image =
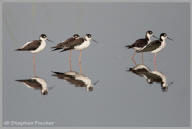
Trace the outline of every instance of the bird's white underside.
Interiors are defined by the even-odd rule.
[[[77,46],[74,47],[75,50],[82,50],[86,48],[90,45],[90,41],[84,41],[81,45]]]
[[[31,78],[33,79],[40,83],[42,87],[42,90],[47,90],[48,88],[47,87],[47,83],[45,82],[46,81],[40,78],[34,77],[35,78]],[[34,88],[32,87],[26,83],[24,82],[23,81],[24,85],[25,85],[29,88]]]
[[[40,45],[36,50],[32,51],[29,52],[33,53],[37,53],[43,50],[44,48],[45,50],[46,44],[45,40],[42,40]]]
[[[160,72],[156,71],[152,71],[151,73],[155,74],[161,77],[163,82],[163,87],[164,87],[168,86],[165,84],[167,84],[166,80],[166,76]]]
[[[150,53],[157,53],[163,49],[164,47],[165,49],[166,43],[164,40],[161,44],[161,46]]]
[[[41,78],[40,78],[35,77],[31,79],[34,79],[41,84],[42,88],[42,91],[48,90],[48,89],[46,81]]]
[[[76,81],[77,80],[80,80],[84,82],[85,83],[87,87],[89,87],[93,84],[91,84],[91,79],[81,74],[79,74],[75,76]]]
[[[139,64],[137,65],[132,69],[136,70],[144,68],[145,69],[149,71],[150,71],[145,65]]]

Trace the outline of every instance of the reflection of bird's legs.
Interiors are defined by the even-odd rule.
[[[35,58],[35,54],[33,54],[33,69],[34,77],[36,77],[36,69]]]
[[[82,50],[80,50],[79,60],[79,64],[80,66],[81,62]]]
[[[136,54],[136,52],[134,52],[134,53],[131,58],[131,59],[136,66],[136,63],[134,59],[134,58]]]
[[[154,53],[154,70],[157,70],[156,59],[156,53]]]
[[[69,57],[69,61],[70,71],[72,71],[72,67],[71,60],[72,50],[70,50]]]
[[[144,64],[143,51],[141,54],[142,64]]]
[[[82,65],[81,64],[79,65],[80,69],[80,74],[82,74]]]

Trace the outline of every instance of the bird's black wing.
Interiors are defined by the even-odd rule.
[[[140,48],[142,48],[148,44],[148,43],[147,39],[140,39],[136,40],[132,45],[128,45],[125,47],[131,48],[135,47]]]
[[[52,72],[55,73],[51,76],[55,76],[59,79],[63,79],[66,80],[68,78],[75,78],[74,75],[70,75],[65,73],[57,72]],[[75,72],[74,72],[75,74],[77,73]]]
[[[20,48],[16,50],[25,51],[29,51],[36,50],[41,44],[40,40],[33,40],[33,41],[29,43],[25,46],[21,48]]]
[[[53,74],[53,76],[57,76],[59,80],[60,79],[61,79],[65,80],[71,84],[75,85],[77,87],[85,87],[85,83],[84,82],[80,80],[76,80],[75,77],[75,75],[71,75],[64,73],[56,72],[52,72],[56,74]],[[73,72],[76,74],[79,74],[75,72]]]
[[[28,86],[35,89],[41,89],[42,88],[41,84],[34,79],[27,79],[23,80],[17,80],[15,81],[22,82]]]
[[[84,38],[81,38],[77,39],[71,42],[71,43],[64,46],[62,51],[61,52],[72,49],[74,49],[75,46],[78,46],[82,44],[85,40]]]
[[[63,42],[60,43],[53,47],[51,48],[56,48],[54,50],[62,49],[63,47],[68,46],[70,46],[68,45],[76,39],[72,37],[68,39]]]
[[[161,46],[161,42],[158,40],[154,40],[156,41],[153,41],[150,43],[145,47],[141,50],[137,51],[138,52],[147,52],[152,51],[160,47]]]
[[[160,76],[150,72],[146,75],[149,80],[151,80],[151,82],[162,82],[162,78]]]

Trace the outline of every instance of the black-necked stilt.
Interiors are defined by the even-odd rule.
[[[167,80],[165,75],[162,73],[158,71],[152,71],[146,66],[142,64],[139,64],[137,65],[132,68],[131,68],[128,70],[126,71],[130,71],[135,74],[141,77],[144,77],[149,85],[150,84],[151,84],[155,82],[156,83],[161,84],[161,87],[162,91],[166,91],[168,90],[168,86],[172,84],[174,82],[170,82],[172,83],[167,84]]]
[[[67,46],[70,46],[71,43],[76,40],[80,38],[79,34],[74,34],[73,37],[71,37],[64,41],[60,43],[53,47],[52,48],[53,50],[52,51],[63,49]],[[71,58],[72,52],[71,51],[73,50],[70,50],[69,57],[69,61],[70,69],[72,69],[71,62]]]
[[[97,42],[97,41],[93,39],[92,38],[91,34],[86,34],[86,36],[84,38],[82,37],[75,40],[69,44],[63,46],[63,50],[61,52],[69,50],[80,50],[79,63],[80,64],[81,64],[81,60],[82,50],[87,48],[88,46],[89,48],[90,42],[92,39],[96,44]]]
[[[54,42],[50,40],[49,40],[45,34],[41,34],[40,37],[40,39],[38,40],[34,40],[26,43],[22,46],[19,48],[15,50],[20,51],[28,51],[32,53],[33,53],[33,63],[34,73],[36,76],[35,71],[35,53],[38,53],[43,50],[46,46],[46,40],[51,41],[49,42]]]
[[[151,36],[152,37],[156,38],[158,37],[154,36],[152,31],[150,30],[146,32],[145,38],[136,40],[132,45],[129,45],[125,46],[129,49],[131,49],[132,48],[136,50],[140,50],[144,47],[149,43],[150,43]],[[135,51],[133,55],[131,58],[135,65],[136,65],[136,63],[134,59],[134,57],[136,53]],[[144,62],[143,59],[143,52],[142,55],[142,64]]]
[[[41,90],[41,94],[43,95],[47,95],[48,93],[48,89],[46,81],[44,79],[37,77],[32,77],[34,78],[20,80],[16,80],[16,81],[24,83],[24,85],[28,87],[29,88],[38,89],[36,90]]]
[[[87,91],[93,91],[93,85],[90,78],[82,74],[72,71],[63,73],[59,72],[52,72],[55,73],[51,76],[55,76],[59,79],[61,79],[65,80],[74,85],[77,87],[85,87]]]
[[[166,76],[162,73],[158,71],[152,71],[147,75],[148,79],[147,77],[147,82],[150,84],[154,83],[153,82],[161,84],[161,87],[162,91],[167,91],[168,90],[168,86],[166,78]]]
[[[74,34],[73,37],[71,37],[64,41],[60,43],[53,47],[52,48],[53,50],[52,51],[63,49],[65,47],[70,45],[70,43],[79,38],[81,37],[77,34]]]
[[[155,40],[151,42],[142,49],[140,50],[136,50],[136,52],[140,53],[140,52],[144,53],[142,52],[149,52],[154,53],[154,68],[156,71],[156,54],[164,48],[165,48],[166,44],[165,39],[168,38],[169,40],[173,40],[172,39],[168,37],[166,33],[161,33],[160,36],[159,40]]]
[[[129,70],[126,70],[129,72],[130,71],[135,74],[141,77],[143,77],[147,80],[148,80],[148,76],[149,76],[151,70],[146,66],[142,64],[139,64],[133,67],[134,68],[129,68]]]
[[[144,75],[146,79],[146,73],[147,75],[150,71],[150,69],[144,65],[140,64],[139,64],[135,66],[134,67],[129,69],[128,71],[130,71],[142,77],[144,77]]]

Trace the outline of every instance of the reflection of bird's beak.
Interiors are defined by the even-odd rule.
[[[157,40],[158,38],[158,37],[154,35],[152,37],[156,38]]]
[[[54,42],[52,40],[48,39],[47,40],[47,41],[52,42]]]
[[[169,40],[174,41],[174,40],[168,37],[167,37]]]
[[[99,80],[98,80],[92,84],[94,85],[94,86],[98,84]]]
[[[91,39],[96,43],[97,43],[99,42],[94,39]]]

